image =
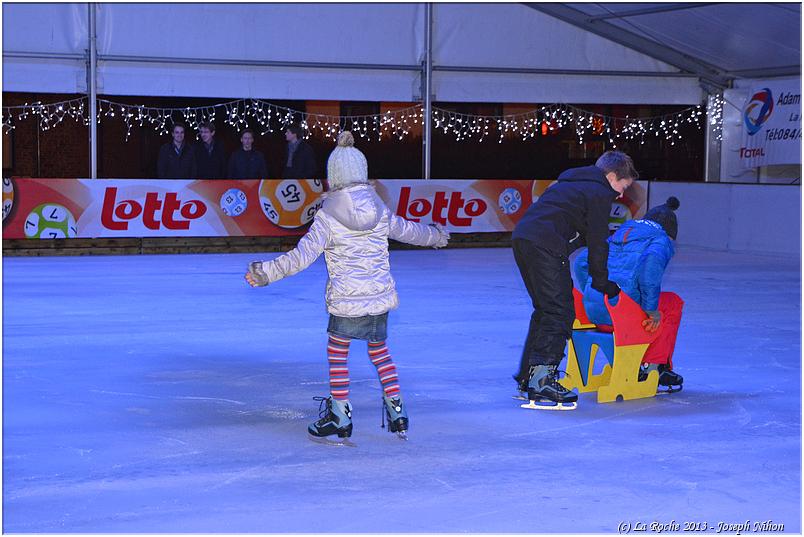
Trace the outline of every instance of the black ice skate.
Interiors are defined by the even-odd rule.
[[[644,381],[651,370],[657,370],[659,374],[657,393],[658,395],[675,393],[681,391],[683,387],[683,377],[663,364],[657,366],[654,364],[643,364],[639,373],[639,382]]]
[[[309,438],[316,442],[336,445],[355,446],[349,439],[352,433],[352,422],[351,418],[352,406],[348,401],[335,400],[331,397],[313,397],[320,402],[319,413],[320,419],[308,426]]]
[[[513,396],[514,399],[526,401],[528,400],[528,381],[532,374],[536,366],[530,366],[529,373],[527,378],[521,378],[518,373],[511,376],[516,381],[517,385],[517,390],[518,394]]]
[[[573,410],[577,408],[577,393],[568,390],[558,382],[558,372],[556,366],[539,365],[534,367],[528,386],[529,403],[521,405],[522,408],[542,410]]]
[[[385,424],[385,417],[388,421],[388,428],[389,432],[396,433],[397,437],[403,440],[407,440],[408,421],[408,417],[402,401],[401,397],[391,398],[383,395],[383,419],[382,428]]]

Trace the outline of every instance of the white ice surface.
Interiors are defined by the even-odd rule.
[[[110,257],[5,258],[3,282],[3,530],[15,532],[615,532],[620,521],[734,523],[773,520],[788,531],[801,532],[800,261],[795,257],[758,256],[681,248],[671,265],[664,288],[678,292],[686,302],[674,365],[686,379],[683,393],[644,400],[601,405],[585,393],[576,412],[527,411],[512,399],[514,373],[529,319],[529,301],[509,249],[393,251],[391,261],[402,304],[389,318],[389,342],[411,418],[410,441],[404,444],[381,428],[380,388],[362,342],[353,342],[350,358],[356,448],[332,448],[307,441],[305,426],[319,414],[313,396],[327,394],[323,259],[302,273],[264,289],[251,289],[242,278],[248,261],[278,254],[181,255]]]

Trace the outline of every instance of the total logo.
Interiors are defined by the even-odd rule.
[[[774,105],[772,93],[769,88],[765,88],[755,93],[751,98],[744,109],[744,122],[749,135],[754,135],[761,129],[763,124],[769,119],[773,111]]]
[[[460,192],[452,192],[448,198],[446,192],[436,192],[432,202],[424,197],[411,200],[411,187],[402,187],[400,193],[396,214],[411,221],[418,222],[425,216],[431,214],[433,222],[443,225],[449,224],[458,227],[464,227],[471,226],[473,218],[483,214],[489,206],[483,199],[473,199],[465,200]],[[445,208],[448,214],[444,215]]]
[[[173,230],[187,230],[190,226],[190,221],[202,217],[207,211],[206,205],[201,200],[191,200],[184,202],[178,199],[177,193],[169,192],[164,195],[164,199],[160,199],[160,194],[155,192],[146,193],[144,204],[132,199],[117,201],[117,187],[107,187],[105,193],[101,216],[102,225],[109,230],[127,230],[129,226],[129,221],[141,217],[144,227],[153,230],[158,230],[162,227]]]

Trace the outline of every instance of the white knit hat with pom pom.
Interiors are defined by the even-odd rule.
[[[368,170],[367,161],[363,153],[354,147],[354,139],[351,131],[343,131],[338,137],[337,147],[330,154],[327,165],[327,173],[330,190],[336,190],[352,184],[368,183]]]

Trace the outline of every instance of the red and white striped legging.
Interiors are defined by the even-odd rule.
[[[351,339],[329,334],[327,352],[329,365],[330,391],[332,398],[338,400],[345,400],[349,398],[349,376],[347,360]],[[398,397],[400,390],[397,371],[391,357],[385,341],[378,342],[368,342],[368,355],[376,370],[385,395],[392,398]]]

